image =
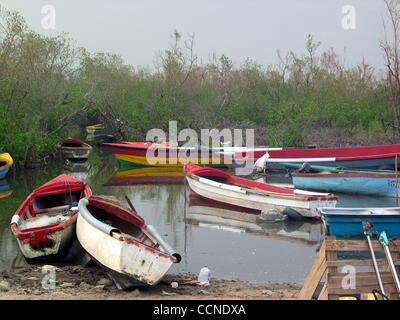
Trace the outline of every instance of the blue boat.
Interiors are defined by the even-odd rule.
[[[292,181],[295,188],[298,189],[329,192],[332,193],[342,193],[366,195],[388,197],[396,197],[400,196],[400,174],[390,173],[373,173],[361,172],[355,173],[341,172],[339,173],[292,173]]]
[[[279,163],[284,167],[290,172],[313,173],[329,173],[327,172],[334,173],[395,173],[395,171],[389,170],[380,170],[368,169],[352,168],[333,166],[329,166],[315,165],[311,163],[303,162],[303,163],[300,162],[296,163]],[[302,167],[302,171],[296,171],[301,169]]]
[[[400,207],[393,207],[391,208],[320,208],[318,209],[326,229],[326,234],[329,235],[344,239],[353,238],[364,238],[363,222],[369,222],[373,225],[371,229],[372,232],[376,231],[379,232],[385,231],[389,238],[400,238]]]
[[[3,153],[1,154],[0,155],[0,179],[4,178],[9,170],[13,163],[13,160],[10,154],[8,153]]]

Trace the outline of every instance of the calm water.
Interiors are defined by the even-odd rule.
[[[111,154],[103,154],[95,150],[90,156],[88,164],[72,170],[62,165],[18,174],[14,177],[10,176],[0,182],[0,194],[9,188],[13,192],[8,196],[0,198],[0,269],[9,269],[26,263],[10,230],[9,225],[12,216],[22,202],[32,190],[58,175],[64,173],[89,183],[94,194],[107,194],[115,196],[125,204],[125,194],[129,197],[138,212],[145,220],[147,224],[153,225],[169,244],[182,255],[182,261],[171,268],[169,273],[198,273],[201,267],[206,265],[211,269],[212,277],[223,279],[237,279],[253,282],[293,282],[302,283],[307,275],[315,259],[324,232],[322,224],[298,223],[259,225],[252,219],[245,221],[224,218],[223,214],[229,214],[229,209],[215,207],[205,202],[193,198],[184,182],[183,177],[179,178],[180,172],[161,172],[163,180],[171,183],[160,183],[154,172],[146,172],[153,177],[144,179],[141,171],[131,171],[125,174],[118,173],[119,164]],[[339,195],[338,207],[375,207],[395,206],[395,199],[376,198]],[[277,177],[278,183],[285,179]],[[252,214],[241,214],[250,218]]]

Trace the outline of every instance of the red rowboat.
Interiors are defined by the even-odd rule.
[[[294,210],[296,214],[305,217],[319,218],[318,207],[335,207],[338,198],[332,194],[311,192],[289,188],[280,187],[237,177],[231,175],[226,172],[217,169],[187,164],[184,168],[191,192],[209,200],[219,202],[226,203],[244,208],[256,209],[263,213],[274,208],[284,213]]]
[[[69,137],[62,142],[62,144],[58,144],[59,149],[60,148],[62,155],[65,159],[87,159],[92,148],[89,144],[83,142],[77,139],[72,139],[74,138]]]
[[[80,199],[91,195],[91,191],[90,186],[81,181],[66,175],[60,175],[32,192],[21,205],[16,212],[11,221],[11,229],[24,256],[30,259],[47,256],[51,256],[64,253],[74,238],[75,234],[75,227],[78,214],[78,210],[77,206]]]
[[[268,150],[267,167],[273,167],[277,164],[288,163],[300,163],[309,162],[313,165],[317,165],[364,169],[395,170],[395,159],[400,153],[400,145],[382,145],[380,146],[352,147],[332,148],[320,148],[294,149],[288,148],[280,150]],[[254,162],[265,155],[265,151],[256,151],[250,154],[244,153],[235,153],[234,160],[235,163],[246,162]]]

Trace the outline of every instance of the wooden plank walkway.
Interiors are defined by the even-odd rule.
[[[362,299],[366,299],[372,292],[372,290],[379,290],[379,286],[370,255],[368,244],[366,240],[338,240],[334,237],[326,237],[298,296],[299,300],[309,300],[313,298],[314,294],[324,275],[326,275],[325,283],[318,296],[318,300],[337,300],[341,296],[358,296]],[[379,267],[383,285],[387,296],[391,299],[396,300],[400,299],[400,295],[395,285],[394,279],[384,253],[384,247],[376,240],[371,240],[376,256],[378,252],[383,252],[383,258],[376,258]],[[399,274],[400,258],[400,240],[389,241],[389,248],[398,274]]]

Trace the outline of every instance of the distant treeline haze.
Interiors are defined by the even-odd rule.
[[[346,68],[340,57],[332,50],[321,52],[319,43],[310,34],[305,40],[304,54],[276,52],[280,61],[275,65],[263,66],[250,59],[245,59],[243,63],[234,66],[231,59],[225,55],[211,54],[208,63],[201,63],[194,50],[194,36],[183,38],[176,30],[171,36],[170,48],[160,53],[153,70],[127,65],[119,55],[108,53],[92,53],[82,48],[77,48],[65,33],[50,37],[38,34],[29,29],[24,20],[17,12],[9,12],[3,8],[0,13],[0,152],[10,152],[18,165],[28,167],[45,159],[55,152],[57,143],[70,134],[72,128],[103,122],[109,132],[123,139],[143,140],[150,128],[161,128],[167,132],[170,119],[178,121],[178,129],[189,128],[197,130],[204,128],[255,128],[256,144],[275,146],[302,146],[308,143],[315,143],[320,146],[330,146],[340,142],[336,137],[342,135],[355,138],[388,137],[394,141],[399,133],[395,112],[391,102],[391,93],[387,78],[378,76],[378,72],[364,61],[354,67]]]

